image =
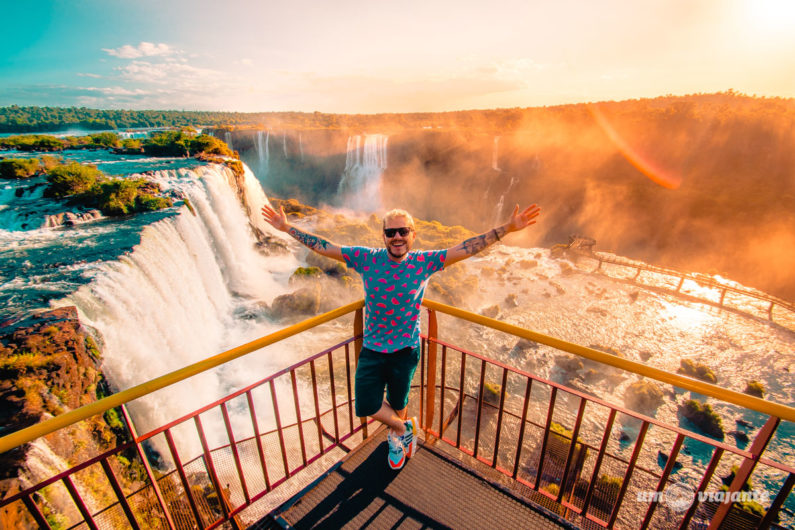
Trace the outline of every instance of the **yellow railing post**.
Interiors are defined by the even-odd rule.
[[[426,389],[425,415],[423,428],[427,429],[431,428],[433,422],[435,403],[436,371],[436,367],[437,345],[436,341],[438,337],[438,326],[436,314],[435,310],[428,308],[428,345]]]

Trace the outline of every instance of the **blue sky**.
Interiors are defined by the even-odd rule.
[[[624,0],[580,1],[494,0],[490,2],[459,0],[380,2],[371,0],[293,1],[116,0],[18,1],[1,0],[5,23],[0,36],[0,106],[15,104],[109,108],[262,111],[383,112],[438,111],[478,108],[539,106],[586,101],[734,90],[755,95],[795,97],[795,2],[788,0]]]

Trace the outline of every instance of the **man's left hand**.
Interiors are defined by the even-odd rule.
[[[519,231],[531,225],[536,223],[536,219],[540,213],[540,207],[536,204],[531,205],[520,212],[518,203],[513,211],[510,219],[506,225],[506,231],[509,232]]]

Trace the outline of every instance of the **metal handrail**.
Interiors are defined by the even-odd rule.
[[[327,322],[363,308],[365,300],[359,300],[318,316],[306,320],[227,351],[117,393],[74,410],[20,430],[0,438],[0,454],[73,424],[109,410],[218,366]]]
[[[462,310],[452,306],[425,299],[422,304],[429,309],[443,313],[519,337],[550,346],[554,348],[659,381],[708,396],[771,416],[775,416],[788,421],[795,422],[795,408],[769,401],[681,375],[672,373],[621,357],[545,335],[494,319]]]
[[[171,428],[191,420],[195,423],[203,448],[203,461],[213,489],[222,497],[222,488],[213,464],[213,452],[228,446],[233,455],[246,501],[235,508],[222,503],[220,518],[211,522],[210,528],[234,519],[242,510],[328,452],[321,439],[328,434],[336,445],[359,431],[367,438],[366,422],[354,429],[351,371],[348,344],[354,343],[354,366],[360,349],[364,300],[359,300],[129,389],[71,412],[0,438],[0,453],[215,367],[249,353],[355,311],[354,332],[350,339],[209,405],[203,407],[176,421],[140,436],[131,431],[140,459],[146,461],[139,444],[162,433],[169,446],[184,491],[190,491],[190,486],[172,438]],[[566,477],[574,456],[586,401],[606,406],[611,410],[610,425],[619,411],[642,420],[642,428],[627,467],[625,479],[629,479],[635,468],[641,471],[638,460],[643,438],[650,425],[663,425],[653,419],[613,406],[574,390],[541,379],[493,360],[458,349],[462,354],[459,408],[464,404],[464,355],[481,361],[475,441],[471,452],[460,445],[460,419],[456,447],[554,501],[563,507],[607,527],[613,526],[629,480],[624,480],[616,505],[606,519],[587,511],[595,481],[591,481],[583,506],[578,506],[562,497],[572,483]],[[445,388],[445,348],[454,348],[438,339],[437,312],[523,338],[665,383],[720,399],[770,416],[749,450],[740,450],[681,429],[666,427],[678,437],[663,474],[659,477],[658,492],[664,488],[683,440],[688,437],[715,446],[715,452],[699,491],[705,487],[724,451],[743,458],[743,463],[729,490],[739,491],[759,462],[789,474],[765,520],[771,520],[795,482],[795,468],[765,461],[762,455],[780,420],[795,421],[795,409],[631,361],[430,300],[422,303],[429,310],[428,333],[423,339],[423,360],[421,364],[420,420],[427,433],[446,441],[444,412]],[[512,471],[501,469],[497,459],[503,413],[511,415],[505,408],[507,375],[509,371],[527,379],[521,425],[524,432],[531,381],[548,385],[552,390],[541,449],[545,453],[557,390],[580,397],[580,406],[570,443],[561,485],[556,494],[540,491],[543,464],[539,464],[536,478],[532,484],[517,475],[521,442]],[[257,493],[248,493],[236,447],[245,440],[235,440],[227,415],[226,402],[244,395],[248,401],[254,432],[256,442],[266,487]],[[314,395],[315,415],[302,419],[295,370],[301,366],[309,366],[315,390],[315,359],[328,358],[334,432],[324,434],[318,402],[317,389]],[[270,483],[250,391],[256,386],[270,391],[284,473],[282,478]],[[493,458],[485,459],[479,455],[478,447],[486,363],[494,365],[503,371]],[[289,466],[283,432],[291,427],[281,424],[274,379],[282,376],[291,378],[297,431],[301,442],[302,465]],[[116,483],[107,459],[132,444],[120,446],[51,479],[64,483],[91,528],[94,521],[69,478],[78,470],[99,462],[112,485]],[[201,412],[220,407],[226,426],[230,444],[221,448],[207,446],[200,418]],[[336,400],[332,350],[345,347],[345,360],[347,399]],[[34,519],[46,527],[47,523],[33,500],[34,493],[43,487],[42,483],[5,500],[3,506],[12,500],[23,502]],[[313,421],[317,430],[319,454],[308,454],[304,447],[302,425]],[[439,430],[435,432],[433,417],[436,404],[437,377],[436,345],[442,346]],[[151,484],[165,517],[169,518],[169,510],[158,489],[158,478],[147,468]],[[134,517],[120,488],[115,487],[119,505],[132,523]],[[347,407],[349,428],[344,433],[338,424],[337,409]],[[712,521],[715,526],[725,519],[729,505],[721,506]],[[608,428],[599,449],[599,463],[605,455]],[[648,509],[644,525],[648,525],[657,504],[656,500]],[[199,509],[188,495],[195,518],[200,521]],[[683,525],[692,517],[695,504],[684,520]]]
[[[293,325],[245,344],[89,404],[0,438],[0,454],[70,425],[124,404],[262,348],[280,341],[364,307],[364,299],[352,303]],[[536,342],[618,368],[705,395],[786,420],[795,422],[795,408],[779,404],[677,374],[668,372],[590,348],[565,341],[431,300],[425,299],[422,304],[427,308]]]
[[[584,254],[579,255],[597,260],[599,264],[593,273],[601,269],[602,263],[606,263],[634,269],[638,271],[634,279],[636,280],[641,271],[646,271],[678,277],[680,281],[677,292],[681,289],[683,282],[687,279],[702,285],[722,290],[721,304],[727,292],[750,297],[771,304],[768,310],[769,315],[775,304],[795,313],[795,304],[780,298],[766,293],[745,288],[739,288],[718,282],[711,278],[700,277],[674,269],[627,261],[595,251],[592,255]]]

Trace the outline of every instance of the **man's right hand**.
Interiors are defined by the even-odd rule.
[[[287,222],[287,217],[281,205],[278,212],[272,208],[269,204],[265,204],[261,210],[264,220],[279,231],[287,232],[291,225]]]

